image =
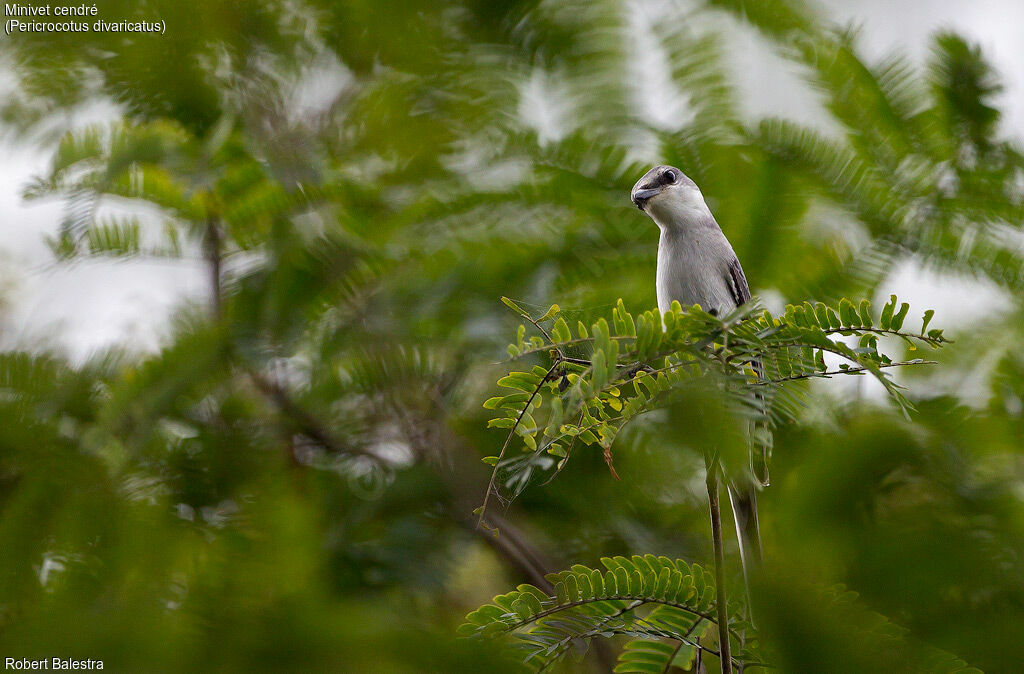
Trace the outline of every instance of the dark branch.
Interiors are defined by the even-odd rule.
[[[376,454],[360,447],[354,446],[338,438],[320,421],[294,401],[285,389],[278,384],[255,372],[249,371],[248,373],[258,390],[274,403],[281,414],[288,419],[298,432],[330,452],[340,455],[355,455],[371,459],[377,463],[383,463],[383,459]]]

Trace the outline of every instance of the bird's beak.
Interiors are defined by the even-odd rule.
[[[632,199],[633,203],[641,210],[643,210],[646,203],[650,198],[659,193],[660,190],[656,189],[640,189],[633,192]]]

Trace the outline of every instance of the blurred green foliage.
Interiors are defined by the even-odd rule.
[[[948,377],[983,382],[984,400],[930,394],[928,381],[914,382],[912,417],[869,399],[829,399],[822,386],[798,423],[777,432],[773,484],[761,497],[771,607],[760,628],[782,671],[907,671],[891,650],[855,636],[861,615],[836,610],[825,595],[838,582],[859,593],[858,607],[883,614],[918,640],[994,673],[1024,670],[1024,542],[1020,450],[1024,380],[1020,231],[1024,213],[1024,162],[1016,142],[1002,135],[994,97],[1001,85],[977,48],[952,34],[939,35],[923,68],[900,57],[866,61],[854,33],[834,29],[806,6],[773,0],[744,0],[659,6],[653,32],[689,114],[675,123],[654,123],[637,98],[636,37],[625,6],[612,1],[432,2],[179,2],[106,0],[99,9],[106,19],[166,20],[166,36],[30,34],[8,38],[4,58],[17,83],[2,108],[9,135],[53,151],[53,170],[27,188],[27,196],[65,198],[68,214],[52,244],[58,256],[155,256],[204,260],[212,298],[182,309],[164,349],[154,355],[118,349],[78,364],[34,351],[0,354],[0,651],[11,656],[101,658],[112,671],[520,671],[503,651],[455,635],[463,615],[506,588],[578,562],[595,567],[602,556],[652,553],[704,564],[711,559],[700,457],[680,442],[680,428],[713,434],[712,422],[675,407],[626,428],[615,441],[615,482],[599,451],[580,452],[554,483],[527,491],[508,512],[490,515],[502,536],[480,536],[471,513],[488,484],[482,457],[498,454],[505,433],[486,430],[486,409],[514,320],[497,298],[507,295],[537,313],[557,300],[566,316],[589,325],[620,296],[630,308],[652,306],[656,232],[628,203],[629,186],[653,162],[679,165],[697,182],[736,249],[755,291],[796,303],[890,294],[882,285],[895,263],[910,258],[946,273],[980,278],[1011,295],[1011,310],[958,330],[938,369]],[[729,33],[753,28],[798,67],[820,94],[830,131],[746,115],[726,59]],[[70,128],[67,113],[95,101],[116,101],[119,119],[109,125]],[[540,97],[558,123],[541,130],[522,113],[531,81],[548,84]],[[566,671],[608,671],[615,656],[598,647]]]

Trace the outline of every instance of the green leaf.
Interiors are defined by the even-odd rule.
[[[629,590],[632,595],[644,595],[644,579],[639,570],[634,569],[629,575]]]
[[[890,329],[893,315],[897,301],[898,301],[896,295],[891,295],[889,300],[883,308],[880,320],[880,327],[885,330]]]
[[[839,308],[840,310],[840,317],[844,326],[860,327],[861,321],[856,308],[848,298],[843,298],[840,302]]]
[[[627,311],[621,298],[617,301],[617,305],[613,310],[613,317],[617,336],[636,336],[636,329],[634,320],[631,314]]]
[[[630,576],[623,567],[619,566],[613,570],[615,575],[616,585],[618,589],[618,595],[626,595],[630,593],[632,589],[630,585]]]
[[[826,307],[826,313],[828,321],[827,326],[833,330],[841,328],[843,324],[836,312],[830,307]],[[822,327],[826,327],[826,324],[822,324]]]
[[[540,322],[548,320],[552,318],[558,314],[560,310],[558,304],[552,304],[549,308],[544,315],[537,319],[536,318],[537,322]]]
[[[904,302],[901,305],[898,313],[893,316],[891,324],[891,329],[896,330],[900,330],[907,315],[910,307],[908,303]]]
[[[871,302],[867,299],[863,299],[860,303],[859,308],[859,312],[861,323],[864,327],[873,327],[873,321],[871,313]]]
[[[676,596],[684,577],[683,574],[676,569],[672,569],[670,573],[667,585],[662,596],[668,600],[671,601],[675,600]]]
[[[517,598],[512,604],[512,610],[521,620],[527,620],[533,616],[535,612],[532,610],[532,606],[526,601],[521,598]]]
[[[594,349],[602,351],[606,353],[610,351],[611,344],[609,328],[607,321],[602,317],[592,326],[592,330],[594,338]]]
[[[596,349],[593,354],[592,361],[592,383],[596,391],[602,390],[607,383],[608,369],[604,350]]]
[[[672,574],[668,568],[661,568],[658,574],[654,595],[659,598],[664,598],[669,581]]]
[[[935,311],[931,309],[924,311],[921,334],[926,334],[928,326],[932,319],[934,315]]]
[[[652,639],[639,638],[627,643],[624,648],[613,671],[617,673],[649,673],[660,674],[668,670],[677,652],[677,647],[665,642]]]
[[[523,601],[529,608],[533,614],[540,613],[543,609],[542,600],[546,600],[548,598],[533,587],[536,593],[529,591],[521,591],[520,601]]]
[[[529,313],[515,302],[507,297],[502,296],[500,299],[507,306],[515,311],[522,316],[526,317],[530,317]]]
[[[580,600],[581,596],[575,575],[568,575],[564,581],[566,590],[567,597],[570,602],[574,602]]]
[[[571,340],[572,336],[569,328],[566,322],[562,316],[559,316],[555,322],[552,329],[552,337],[555,342],[567,342]]]
[[[508,395],[489,398],[482,406],[486,409],[497,409],[505,407],[513,407],[517,406],[521,407],[521,403],[525,403],[530,397],[530,393],[523,392]]]
[[[526,373],[518,372],[514,372],[501,378],[497,381],[498,386],[519,390],[531,395],[536,390],[539,379]]]
[[[548,454],[561,458],[567,457],[567,452],[565,448],[561,445],[556,443],[552,443],[546,450]]]
[[[486,464],[492,466],[498,465],[499,457],[497,456],[488,456],[482,458],[481,461]]]
[[[547,424],[545,430],[545,435],[549,437],[557,437],[563,420],[563,406],[561,398],[556,395],[552,397],[549,407],[549,415]]]
[[[554,586],[556,604],[560,605],[568,604],[569,599],[564,582],[556,582]]]
[[[615,596],[619,594],[618,589],[618,580],[614,570],[609,570],[604,575],[605,596]]]
[[[828,329],[830,326],[828,315],[828,308],[823,302],[817,302],[812,309],[810,304],[805,301],[805,310],[809,316],[812,314],[818,325],[822,328]]]

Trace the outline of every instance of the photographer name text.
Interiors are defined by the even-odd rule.
[[[103,660],[88,659],[80,660],[69,658],[62,658],[56,657],[33,660],[26,658],[19,658],[5,657],[4,662],[5,670],[29,671],[36,670],[60,671],[81,670],[104,670]]]

